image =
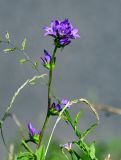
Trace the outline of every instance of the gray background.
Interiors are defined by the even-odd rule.
[[[93,102],[110,105],[118,107],[121,107],[121,76],[120,72],[121,66],[121,0],[50,0],[0,0],[0,37],[4,37],[6,31],[9,31],[12,41],[20,45],[21,42],[26,35],[27,41],[27,51],[29,56],[39,61],[39,57],[43,54],[43,50],[46,49],[51,53],[53,49],[52,43],[52,39],[43,37],[43,32],[42,27],[49,24],[52,19],[60,19],[62,20],[67,17],[69,18],[73,25],[79,29],[79,33],[81,37],[79,40],[74,40],[69,46],[65,47],[64,51],[57,54],[57,65],[54,74],[54,91],[57,96],[61,98],[65,97],[71,99],[71,98],[84,97]],[[16,52],[15,54],[3,54],[2,49],[6,46],[0,45],[0,115],[1,117],[12,95],[23,82],[28,78],[30,78],[36,74],[28,63],[21,65],[18,62],[19,59],[25,57],[20,53]],[[42,124],[44,119],[47,103],[46,101],[47,97],[47,88],[42,83],[38,83],[35,87],[29,87],[23,90],[22,94],[17,98],[12,111],[16,114],[16,115],[25,128],[27,124],[30,120],[38,129]],[[94,131],[91,136],[91,140],[95,138],[99,142],[100,140],[107,141],[111,138],[121,137],[121,118],[118,116],[112,116],[108,118],[101,112],[100,115],[100,124]],[[7,143],[10,144],[13,139],[19,139],[19,135],[16,127],[12,120],[8,119],[5,123],[4,132]],[[74,135],[70,133],[71,129],[62,121],[58,126],[55,132],[55,137],[65,142],[72,139]],[[93,115],[86,109],[83,117],[80,121],[80,127],[83,131],[85,129],[96,120]],[[0,137],[0,157],[5,156],[5,149]],[[72,108],[72,112],[75,113],[80,109],[80,105],[77,105]],[[42,74],[46,72],[40,64],[40,70]],[[54,122],[51,119],[50,126],[50,130]],[[17,138],[15,133],[17,133]]]

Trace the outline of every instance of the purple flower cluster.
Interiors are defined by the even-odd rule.
[[[80,38],[79,34],[78,33],[78,29],[73,27],[72,25],[67,18],[66,19],[62,21],[58,20],[56,20],[52,21],[50,27],[46,26],[47,27],[44,27],[45,34],[43,35],[47,36],[51,36],[54,37],[55,44],[58,48],[63,47],[71,43],[71,39],[75,39]]]
[[[58,113],[59,112],[62,110],[62,106],[61,105],[66,105],[69,101],[66,99],[62,99],[60,104],[59,103],[55,104],[53,101],[51,108],[55,109]]]

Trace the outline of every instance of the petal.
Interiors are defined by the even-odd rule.
[[[60,112],[62,109],[60,104],[57,104],[55,107],[56,111]]]
[[[56,106],[54,102],[53,102],[51,106],[52,108],[56,108],[54,107]]]
[[[42,64],[45,64],[46,63],[44,59],[42,58],[44,57],[40,57],[42,61]]]
[[[51,57],[49,53],[45,50],[44,51],[44,58],[47,63],[50,63]]]
[[[64,46],[65,46],[71,43],[71,42],[68,38],[64,38],[60,40],[60,44]]]
[[[32,124],[30,123],[32,122],[28,123],[29,134],[32,136],[32,135],[36,134],[36,132],[35,128],[33,128]]]
[[[61,104],[66,105],[69,101],[66,99],[62,99],[61,102]]]

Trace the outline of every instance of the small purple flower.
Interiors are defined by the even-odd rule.
[[[60,145],[60,147],[67,149],[69,152],[72,148],[72,142],[69,142],[63,145]]]
[[[34,128],[33,127],[31,123],[32,122],[28,123],[28,127],[29,133],[30,136],[39,135],[40,133],[40,131],[38,131]]]
[[[70,101],[66,99],[62,99],[61,102],[62,105],[66,106],[69,102]],[[69,105],[68,108],[70,107]]]
[[[52,108],[53,108],[58,112],[60,112],[62,109],[61,105],[59,104],[52,103]]]
[[[80,38],[79,34],[78,33],[78,29],[74,28],[67,18],[66,19],[62,21],[58,20],[56,20],[52,21],[50,27],[47,26],[45,27],[44,28],[45,33],[44,36],[50,36],[54,37],[55,43],[55,44],[58,48],[63,47],[71,43],[71,39],[75,39]]]
[[[44,56],[42,57],[40,57],[42,61],[43,66],[45,66],[47,68],[51,67],[50,66],[51,57],[49,53],[45,50],[44,51]]]
[[[62,99],[61,102],[61,104],[66,105],[68,104],[66,103],[70,102],[66,99]]]

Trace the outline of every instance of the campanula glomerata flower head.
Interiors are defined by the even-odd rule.
[[[44,27],[44,32],[45,30],[44,36],[51,36],[55,39],[54,40],[56,47],[60,48],[65,46],[69,44],[70,44],[72,39],[76,39],[80,37],[78,33],[78,29],[73,27],[71,23],[69,21],[67,17],[66,19],[62,21],[58,20],[54,20],[52,21],[50,26],[48,27],[49,26]]]

